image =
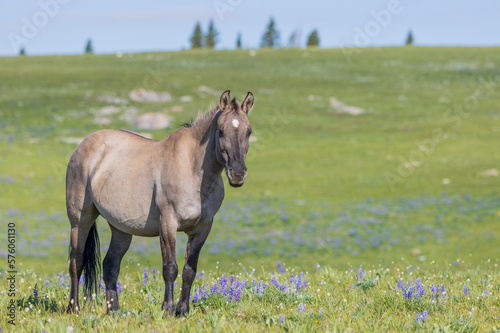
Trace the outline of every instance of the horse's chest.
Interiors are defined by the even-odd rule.
[[[179,220],[178,229],[180,231],[188,231],[195,228],[201,227],[210,222],[213,218],[219,209],[223,199],[217,196],[213,196],[203,200],[201,200],[194,202],[191,201],[181,205],[178,210],[178,216]]]

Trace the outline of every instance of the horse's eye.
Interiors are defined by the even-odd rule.
[[[223,129],[219,129],[219,135],[221,138],[224,134],[222,130]]]
[[[252,132],[250,129],[247,133],[247,137],[249,137],[252,133]]]

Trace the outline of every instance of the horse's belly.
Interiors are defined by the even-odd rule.
[[[122,231],[133,235],[142,236],[154,237],[159,235],[159,223],[157,219],[154,219],[145,215],[141,215],[135,216],[124,214],[124,212],[111,212],[104,210],[100,213],[108,222],[116,228]]]

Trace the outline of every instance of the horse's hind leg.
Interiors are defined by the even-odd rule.
[[[69,194],[67,198],[67,205],[68,215],[71,225],[70,248],[70,259],[69,270],[71,282],[70,301],[67,310],[68,314],[70,312],[79,311],[78,293],[79,285],[79,280],[83,271],[85,247],[90,230],[99,214],[98,210],[90,200],[88,195],[83,195],[85,196],[78,201],[74,195]]]
[[[132,240],[132,235],[121,231],[109,224],[112,232],[112,234],[109,248],[103,262],[103,276],[106,287],[106,300],[107,312],[120,309],[119,305],[117,287],[117,281],[120,269],[121,260],[129,248]]]

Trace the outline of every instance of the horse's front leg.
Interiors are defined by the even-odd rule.
[[[160,230],[160,240],[163,265],[163,276],[165,283],[165,294],[162,308],[166,311],[167,315],[173,313],[175,307],[174,306],[173,294],[174,290],[174,282],[178,274],[178,267],[176,262],[175,249],[177,226],[177,219],[173,216],[162,216]]]
[[[176,308],[176,316],[185,315],[189,312],[189,305],[191,288],[196,275],[199,255],[211,229],[213,219],[208,224],[201,229],[196,231],[196,233],[189,235],[186,253],[186,259],[182,275],[182,279],[183,279],[181,295]]]

